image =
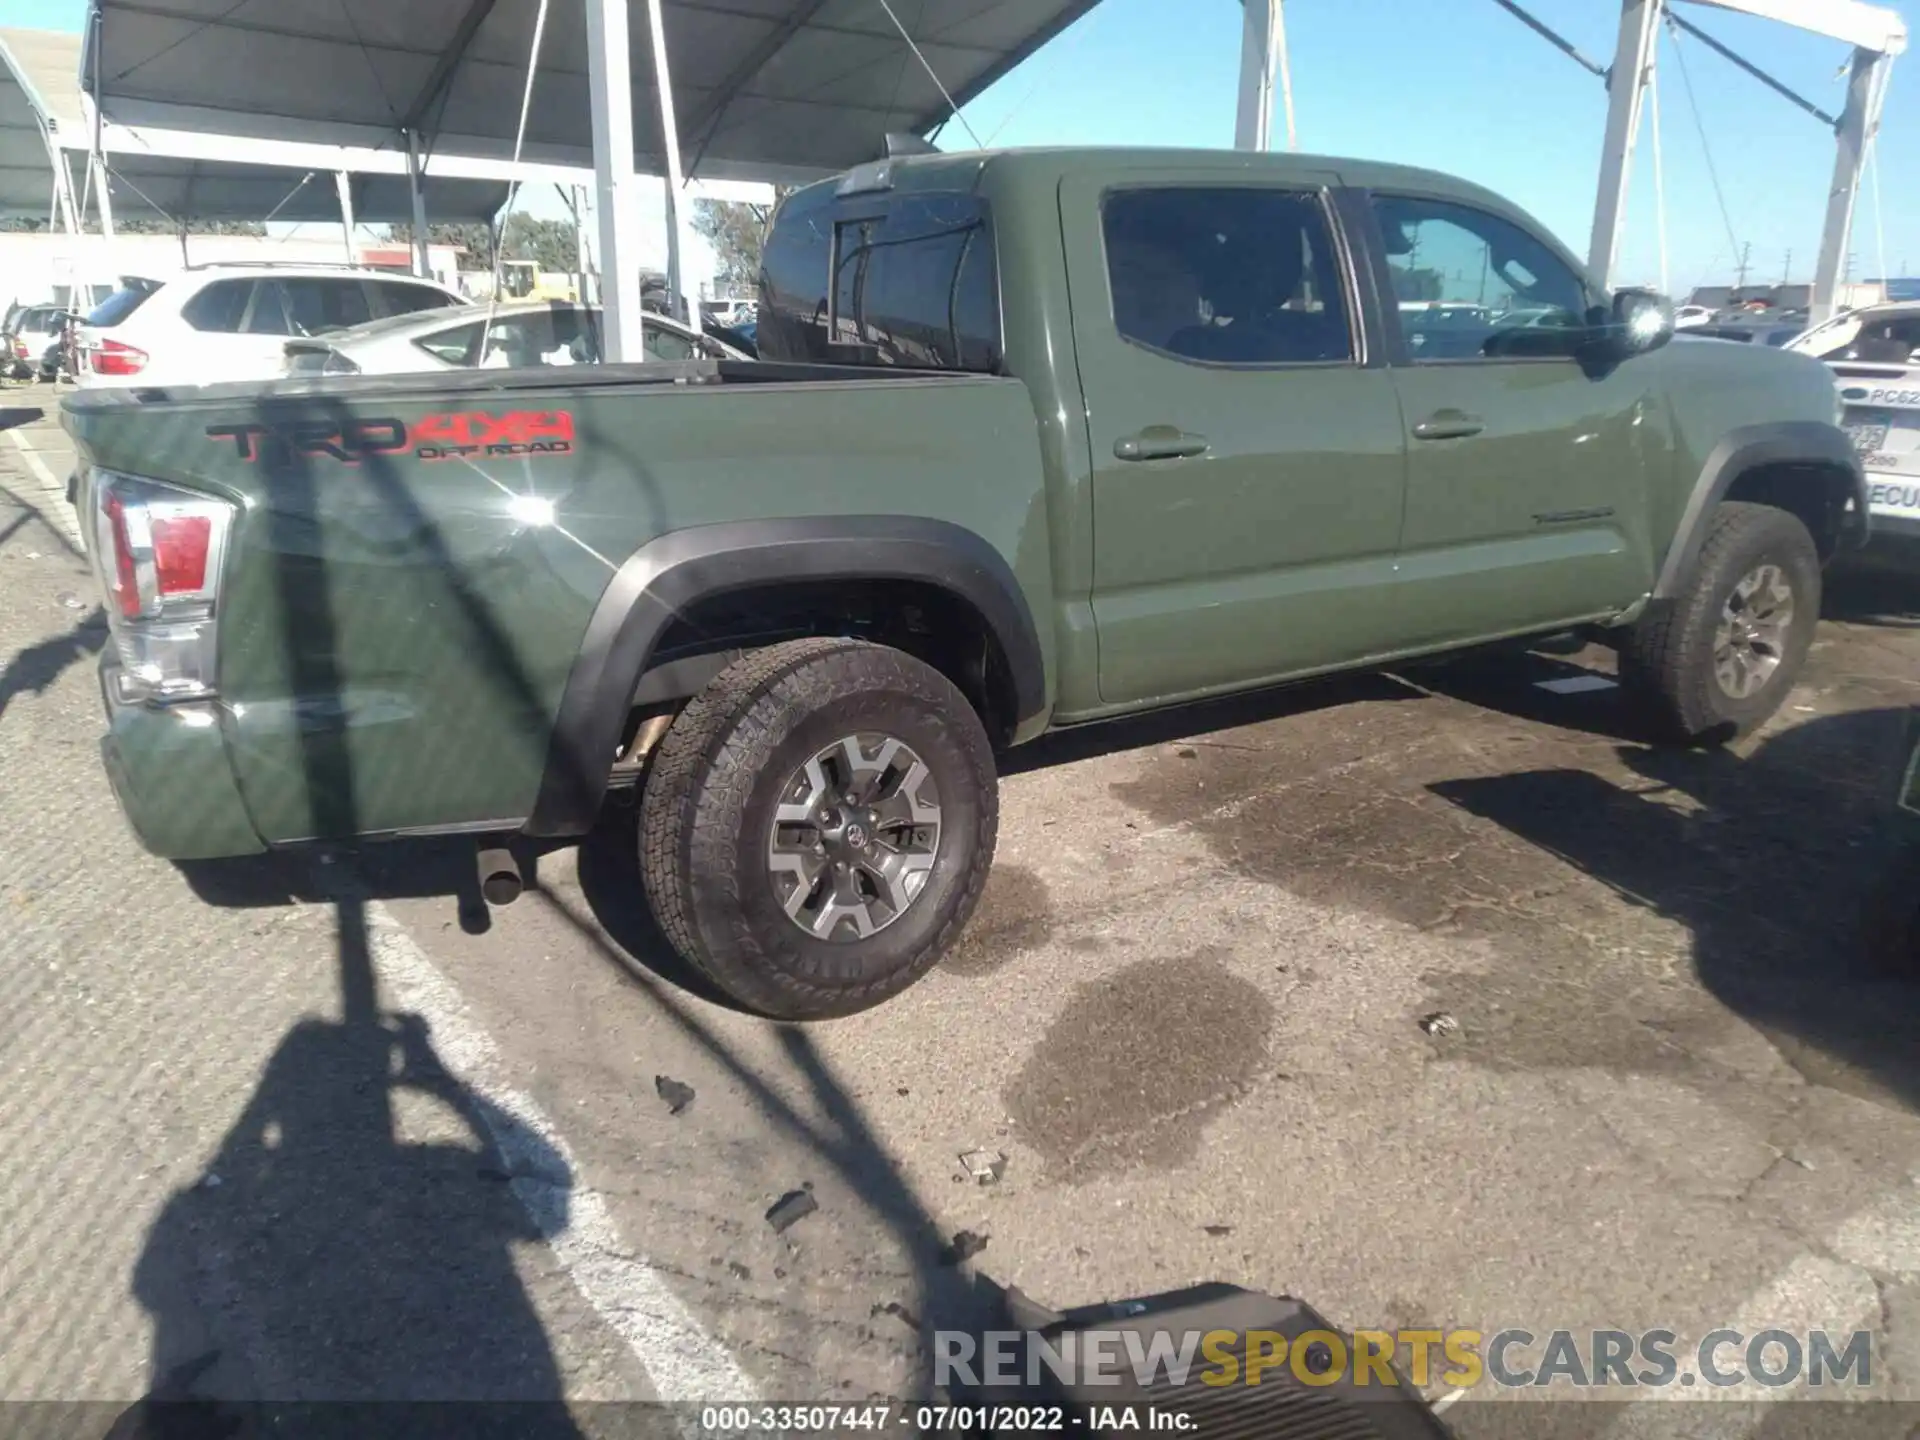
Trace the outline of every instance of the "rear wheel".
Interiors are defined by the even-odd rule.
[[[1636,625],[1621,650],[1621,676],[1664,737],[1697,744],[1720,744],[1753,730],[1774,714],[1796,681],[1817,625],[1821,601],[1821,566],[1811,534],[1796,516],[1771,506],[1727,501],[1714,513],[1688,588]]]
[[[990,867],[997,829],[997,781],[986,731],[968,701],[942,674],[904,652],[848,639],[816,639],[780,645],[746,656],[715,679],[678,717],[656,753],[641,805],[641,870],[649,898],[664,933],[685,958],[741,1003],[774,1019],[805,1020],[847,1015],[874,1006],[907,988],[929,970],[971,916]]]

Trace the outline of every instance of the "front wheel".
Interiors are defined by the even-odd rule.
[[[992,859],[997,829],[997,779],[987,732],[968,701],[944,675],[901,651],[847,639],[814,639],[773,646],[736,661],[687,705],[659,746],[641,803],[641,874],[661,929],[680,953],[736,1000],[767,1017],[788,1020],[830,1019],[870,1008],[908,988],[934,965],[975,909]]]
[[[1720,744],[1754,730],[1775,713],[1795,684],[1817,625],[1821,602],[1821,565],[1813,539],[1800,519],[1782,509],[1744,502],[1725,502],[1714,512],[1688,587],[1636,624],[1621,649],[1621,677],[1663,737],[1695,744]]]

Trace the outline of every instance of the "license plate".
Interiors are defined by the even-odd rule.
[[[1885,450],[1893,418],[1887,412],[1856,410],[1849,413],[1844,426],[1856,451],[1862,455]]]

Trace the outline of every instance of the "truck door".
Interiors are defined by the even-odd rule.
[[[1592,307],[1605,302],[1554,248],[1510,217],[1436,196],[1374,193],[1370,202],[1397,301],[1390,316],[1405,340],[1394,367],[1409,439],[1408,487],[1400,566],[1407,640],[1424,644],[1466,642],[1593,617],[1621,607],[1652,586],[1652,549],[1645,532],[1647,451],[1665,442],[1650,395],[1659,357],[1641,356],[1599,373],[1576,360]]]
[[[1329,196],[1338,176],[1287,171],[1284,181],[1243,165],[1212,176],[1186,168],[1154,173],[1131,167],[1073,175],[1060,191],[1076,352],[1087,411],[1093,470],[1093,594],[1102,703],[1113,705],[1184,696],[1327,667],[1378,653],[1393,635],[1393,566],[1404,495],[1405,444],[1391,373],[1366,353],[1357,283]]]

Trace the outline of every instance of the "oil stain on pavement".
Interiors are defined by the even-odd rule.
[[[1264,1072],[1276,1018],[1274,1004],[1259,988],[1228,969],[1223,951],[1203,950],[1196,954],[1142,961],[1080,986],[1006,1088],[1003,1099],[1022,1139],[1042,1154],[1049,1181],[1080,1183],[1145,1167],[1174,1168],[1197,1153],[1206,1124],[1249,1093]]]
[[[977,911],[941,965],[943,973],[970,978],[992,974],[1024,952],[1047,944],[1054,930],[1048,888],[1035,872],[1020,865],[997,862],[991,871]]]

